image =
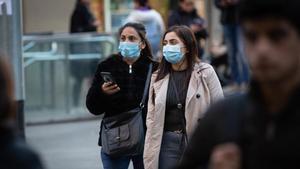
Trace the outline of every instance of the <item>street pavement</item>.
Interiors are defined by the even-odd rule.
[[[47,169],[102,169],[102,164],[100,158],[100,149],[97,144],[100,121],[98,120],[89,120],[91,121],[86,121],[57,124],[38,125],[30,126],[26,126],[26,135],[27,143],[31,145],[40,155],[46,168]],[[132,168],[132,165],[129,166]]]

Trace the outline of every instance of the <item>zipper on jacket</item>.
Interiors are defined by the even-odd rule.
[[[132,65],[129,65],[129,74],[132,74]]]
[[[267,124],[266,133],[266,139],[269,141],[273,140],[275,135],[276,126],[274,121],[273,120]]]

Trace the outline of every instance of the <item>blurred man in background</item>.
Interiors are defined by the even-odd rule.
[[[42,169],[41,163],[37,155],[31,150],[25,144],[22,140],[17,137],[16,132],[16,125],[15,121],[16,115],[16,106],[14,102],[14,96],[13,91],[14,87],[8,66],[0,55],[0,151],[0,169]]]
[[[185,169],[206,168],[208,165],[210,169],[270,169],[299,168],[300,154],[300,106],[299,102],[300,98],[300,21],[298,17],[300,14],[300,0],[241,0],[239,15],[245,41],[245,47],[253,77],[250,90],[247,94],[237,96],[221,102],[214,106],[206,113],[206,117],[200,121],[194,135],[191,140],[181,164],[177,169]]]

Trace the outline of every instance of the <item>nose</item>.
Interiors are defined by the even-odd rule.
[[[272,44],[271,44],[270,40],[267,39],[267,38],[261,37],[263,38],[259,38],[257,41],[256,46],[255,44],[255,49],[258,54],[267,54],[269,53],[271,48],[272,48]]]

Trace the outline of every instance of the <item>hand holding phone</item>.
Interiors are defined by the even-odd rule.
[[[118,92],[119,90],[120,92],[120,89],[116,83],[116,82],[110,72],[101,72],[101,76],[102,76],[105,82],[102,86],[102,90],[105,94],[110,95],[112,95]]]
[[[111,73],[109,72],[101,72],[101,75],[103,79],[106,83],[111,82],[112,84],[116,84],[116,82]]]

